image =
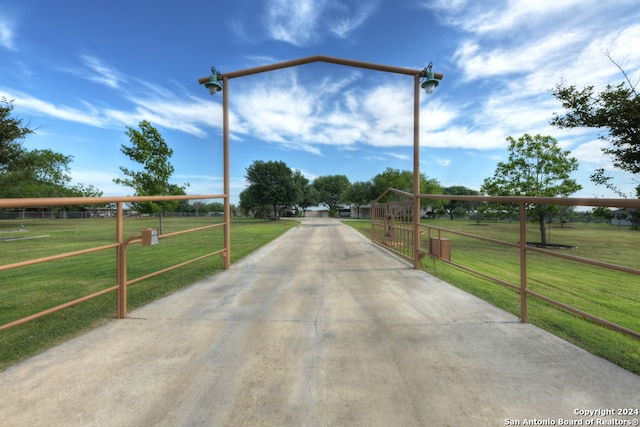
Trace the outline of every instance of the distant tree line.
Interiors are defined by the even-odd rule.
[[[246,179],[249,185],[240,194],[239,208],[246,215],[277,219],[286,212],[291,212],[295,215],[304,216],[309,207],[322,205],[327,208],[331,216],[337,216],[340,209],[355,207],[359,213],[360,207],[369,205],[389,188],[412,192],[413,186],[413,175],[411,171],[388,168],[368,181],[358,181],[351,183],[347,176],[342,174],[322,176],[316,178],[312,181],[303,176],[300,170],[292,170],[285,162],[256,160],[247,169]],[[428,179],[421,174],[421,193],[442,194],[445,189],[436,179]]]

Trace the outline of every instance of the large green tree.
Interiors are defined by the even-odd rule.
[[[318,192],[320,202],[324,204],[329,209],[330,213],[336,214],[337,210],[344,204],[343,195],[350,185],[350,181],[346,175],[337,174],[317,177],[312,184]]]
[[[584,127],[605,130],[599,137],[610,144],[601,151],[613,159],[613,164],[615,168],[634,174],[640,173],[640,95],[636,89],[637,83],[633,83],[626,72],[607,53],[608,58],[620,69],[626,81],[613,85],[609,84],[602,90],[597,92],[593,85],[579,89],[574,85],[557,84],[551,93],[561,102],[566,111],[562,114],[554,113],[551,124],[560,128],[569,128]],[[611,181],[611,177],[606,175],[604,169],[597,169],[591,177],[594,182],[605,185],[620,195],[623,195]],[[636,196],[640,198],[640,184],[636,189]]]
[[[25,151],[12,161],[4,180],[3,184],[11,187],[4,190],[12,194],[8,197],[63,197],[72,195],[68,185],[71,181],[69,164],[71,163],[72,157],[46,149],[40,150]]]
[[[70,166],[73,157],[56,152],[50,149],[26,150],[22,144],[26,136],[35,133],[28,125],[23,125],[22,120],[12,116],[13,103],[3,98],[0,102],[0,197],[5,198],[69,197],[100,196],[101,192],[92,186],[85,186],[81,184],[71,185]]]
[[[159,132],[148,122],[144,120],[139,123],[140,130],[128,127],[125,133],[130,138],[131,146],[121,145],[121,150],[128,158],[142,166],[142,170],[135,170],[120,166],[120,170],[128,178],[117,178],[112,181],[118,184],[133,188],[136,196],[151,196],[184,195],[187,184],[180,186],[169,182],[174,171],[174,167],[169,160],[173,154],[173,150],[169,147]],[[175,210],[179,205],[178,201],[157,203],[153,202],[136,203],[133,207],[143,213],[160,213],[160,230],[162,234],[162,213]]]
[[[383,172],[378,174],[372,178],[372,191],[374,195],[374,199],[380,196],[387,189],[392,188],[410,193],[413,193],[413,172],[409,170],[400,170],[389,167]],[[443,194],[443,188],[439,181],[434,178],[428,178],[422,172],[420,175],[420,194]],[[435,212],[442,209],[443,201],[422,199],[421,204],[423,209],[428,208]],[[388,202],[401,197],[393,193],[388,193],[380,202]]]
[[[526,134],[516,140],[512,136],[507,137],[509,156],[507,162],[499,162],[493,177],[485,179],[482,188],[483,193],[492,196],[522,196],[545,197],[566,197],[583,188],[569,175],[578,168],[578,160],[570,156],[570,151],[560,149],[557,140],[550,136],[546,136]],[[545,217],[553,211],[553,207],[545,205],[530,205],[529,212],[536,217],[539,223],[542,244],[547,245],[545,222]]]
[[[247,172],[245,176],[249,185],[240,195],[240,207],[245,211],[257,211],[263,206],[270,206],[272,209],[273,218],[278,218],[278,208],[291,206],[297,202],[298,198],[298,189],[294,182],[292,170],[283,161],[267,161],[255,160],[246,170]]]
[[[28,125],[23,125],[22,120],[11,116],[13,109],[13,105],[11,101],[7,101],[4,97],[0,101],[0,172],[4,172],[9,168],[10,164],[24,152],[21,144],[27,135],[34,133],[34,130],[30,129]]]
[[[352,183],[344,193],[343,198],[347,204],[349,203],[355,206],[357,210],[357,217],[360,218],[360,207],[370,204],[374,200],[375,196],[372,191],[373,187],[373,183],[370,181],[358,181],[353,183]]]
[[[478,203],[458,200],[451,200],[443,202],[443,208],[447,213],[452,221],[456,215],[465,215],[469,213],[473,213],[476,211]],[[451,195],[477,195],[478,191],[463,186],[458,185],[444,188],[444,194]]]
[[[293,175],[293,182],[297,190],[296,195],[297,198],[296,203],[297,209],[302,210],[302,215],[306,217],[306,211],[309,207],[317,205],[320,201],[318,192],[311,184],[309,179],[305,177],[300,170],[296,170]]]

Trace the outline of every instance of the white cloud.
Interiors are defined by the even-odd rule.
[[[490,48],[482,45],[479,41],[468,40],[462,43],[454,55],[457,64],[465,72],[464,79],[469,80],[485,79],[506,74],[518,74],[548,69],[550,61],[566,60],[567,55],[587,34],[575,32],[566,32],[560,37],[556,34],[530,40],[528,44],[494,46]]]
[[[232,99],[231,109],[236,115],[240,130],[230,125],[232,135],[249,134],[265,141],[276,144],[286,150],[301,150],[321,155],[321,147],[327,144],[348,150],[357,146],[394,147],[411,147],[413,143],[413,94],[411,85],[392,80],[369,90],[359,87],[339,91],[322,89],[314,91],[312,87],[299,84],[296,71],[277,74],[269,80],[259,81],[237,90]],[[422,101],[420,122],[422,139],[431,140],[434,135],[450,129],[460,113],[455,107],[437,99]],[[458,138],[455,143],[462,147],[476,147],[478,143],[467,138]],[[333,81],[336,86],[342,87],[352,80],[351,76]],[[442,142],[443,146],[448,146],[451,142]],[[505,139],[502,134],[499,143]]]
[[[254,40],[247,34],[247,30],[243,22],[235,19],[234,19],[229,22],[229,26],[231,30],[241,41],[249,43],[254,43]]]
[[[436,157],[432,157],[433,161],[434,159],[438,165],[442,167],[446,167],[450,166],[451,162],[451,160],[449,159],[440,158]]]
[[[397,153],[391,152],[385,152],[384,154],[399,160],[410,160],[412,157],[406,154]]]
[[[115,69],[103,63],[103,61],[98,58],[88,55],[83,55],[81,58],[84,64],[89,70],[83,70],[81,74],[84,78],[107,86],[113,88],[118,88],[122,83],[126,81],[121,73]]]
[[[222,109],[220,104],[208,102],[197,98],[179,98],[174,95],[163,98],[157,97],[149,98],[129,96],[129,101],[133,103],[133,109],[126,110],[122,109],[102,108],[83,100],[79,100],[80,107],[56,104],[36,98],[22,92],[6,92],[0,89],[0,96],[9,99],[17,99],[16,106],[19,110],[39,116],[46,116],[54,118],[100,128],[128,126],[136,126],[141,120],[147,120],[155,126],[181,131],[199,137],[203,137],[207,135],[205,128],[213,127],[222,128]],[[230,124],[236,132],[242,133],[244,129],[234,114],[230,114]]]
[[[375,10],[379,0],[359,0],[355,2],[332,2],[328,0],[299,0],[295,1],[285,0],[268,0],[266,7],[266,15],[265,22],[268,33],[273,39],[289,43],[299,47],[309,46],[318,43],[328,35],[332,35],[342,40],[346,39],[357,29],[363,25]],[[234,28],[234,32],[242,37],[243,33],[241,28]]]
[[[349,9],[345,10],[345,16],[340,17],[335,19],[329,26],[330,31],[336,36],[341,39],[345,39],[356,29],[361,26],[374,11],[377,5],[377,2],[366,1],[354,7],[355,11],[351,14]]]
[[[571,150],[571,156],[579,160],[581,165],[587,163],[586,167],[590,167],[594,169],[602,167],[608,167],[611,163],[607,157],[602,153],[602,149],[607,145],[606,142],[599,139],[595,139],[581,144]]]
[[[603,15],[602,11],[610,9],[610,5],[597,0],[539,0],[535,1],[509,0],[488,0],[480,2],[472,0],[441,0],[433,1],[429,0],[422,3],[424,7],[435,12],[443,23],[473,34],[481,36],[490,36],[507,33],[514,38],[525,27],[528,33],[537,31],[541,34],[553,31],[554,24],[558,23],[557,27],[559,31],[572,25],[559,25],[571,21],[578,21],[582,22],[588,17]],[[627,4],[634,0],[626,0]]]
[[[0,23],[0,46],[10,50],[16,50],[14,38],[13,24],[7,21],[3,20]]]
[[[286,0],[269,0],[266,7],[267,9],[266,24],[271,37],[277,40],[287,42],[297,46],[304,46],[310,44],[315,41],[317,21],[325,6],[326,1],[300,0],[293,2]]]
[[[510,0],[498,3],[505,3],[497,7],[488,7],[483,3],[474,3],[473,11],[478,12],[481,6],[482,11],[476,15],[476,20],[472,19],[470,14],[466,15],[465,28],[469,31],[482,34],[483,33],[505,32],[524,25],[529,26],[549,18],[565,13],[575,13],[575,7],[586,8],[591,7],[598,2],[594,0],[590,1],[586,0],[565,0],[561,1],[553,0],[521,1],[517,0]]]
[[[181,99],[174,97],[168,98],[129,98],[137,106],[135,112],[115,110],[105,110],[105,115],[117,122],[121,122],[130,126],[142,120],[147,120],[156,126],[177,130],[199,137],[204,137],[206,133],[202,126],[221,127],[221,120],[217,122],[209,118],[217,117],[222,118],[221,107],[218,103],[210,103],[197,98]]]
[[[420,145],[424,148],[450,148],[454,149],[459,148],[467,149],[486,150],[501,148],[505,148],[507,144],[504,139],[509,135],[502,128],[496,127],[491,127],[479,129],[459,125],[455,125],[436,132],[421,132]]]
[[[8,99],[18,99],[15,105],[24,111],[39,115],[49,116],[60,119],[84,124],[97,127],[103,127],[107,124],[105,120],[95,114],[95,110],[91,109],[89,113],[85,110],[71,107],[64,105],[58,105],[32,97],[27,94],[19,92],[7,92],[0,90],[0,97],[4,97]]]

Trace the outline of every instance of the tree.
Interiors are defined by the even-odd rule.
[[[451,220],[453,220],[455,215],[464,215],[475,212],[477,203],[458,200],[451,200],[449,201],[445,201],[443,207],[448,214]],[[459,185],[444,188],[444,194],[451,195],[477,195],[478,191]]]
[[[309,184],[303,188],[302,193],[298,202],[298,206],[302,211],[304,216],[306,216],[306,210],[310,207],[318,205],[320,202],[320,195],[316,188]]]
[[[344,175],[330,175],[328,176],[322,176],[315,179],[312,184],[318,192],[320,201],[328,208],[331,214],[336,214],[337,210],[341,207],[344,202],[342,197],[344,192],[350,185],[349,179]]]
[[[372,178],[374,200],[386,190],[392,188],[410,193],[413,193],[413,172],[409,170],[401,170],[388,167],[385,171]],[[422,172],[420,175],[420,194],[443,194],[443,187],[437,179],[433,178],[428,179]],[[443,202],[439,200],[432,200],[422,199],[421,204],[422,208],[429,208],[434,212],[441,209]],[[400,196],[393,193],[389,193],[379,202],[388,202],[393,200],[397,200]]]
[[[136,196],[151,196],[184,195],[187,184],[180,186],[168,182],[175,169],[169,161],[173,153],[157,130],[148,122],[148,121],[144,120],[139,123],[140,130],[127,127],[126,135],[130,138],[132,146],[121,145],[121,151],[133,161],[139,163],[143,168],[140,172],[123,167],[119,168],[127,178],[117,178],[113,180],[115,183],[133,188]],[[160,213],[160,231],[162,235],[162,213],[166,211],[174,211],[179,205],[178,201],[157,203],[153,202],[144,202],[132,204],[139,212],[148,214],[155,213]]]
[[[317,205],[320,201],[318,192],[310,183],[309,179],[303,176],[301,170],[296,170],[293,175],[294,186],[297,188],[296,199],[296,209],[302,210],[303,216],[306,216],[306,211],[309,207]]]
[[[607,222],[609,222],[613,216],[612,210],[610,208],[602,206],[598,206],[593,208],[591,212],[593,217],[601,219]]]
[[[570,151],[561,149],[555,139],[550,136],[537,135],[533,136],[526,134],[516,140],[512,136],[507,137],[509,156],[507,163],[499,162],[493,177],[485,179],[482,188],[483,192],[491,196],[522,196],[545,197],[566,197],[574,193],[582,188],[576,181],[570,178],[570,173],[578,169],[578,163],[575,158],[569,157]],[[535,215],[540,225],[541,241],[543,245],[547,244],[545,224],[545,216],[551,212],[554,208],[544,205],[534,205],[529,208],[531,214]]]
[[[384,172],[378,174],[372,178],[373,190],[377,197],[389,188],[393,188],[397,190],[413,193],[413,172],[408,170],[401,170],[387,167]],[[398,197],[393,194],[389,194],[382,201],[387,202]],[[421,175],[421,188],[423,183]]]
[[[72,157],[48,149],[26,150],[21,144],[27,135],[34,133],[32,129],[22,124],[22,120],[11,116],[13,108],[12,103],[3,98],[0,102],[0,197],[5,198],[70,197],[85,197],[101,195],[100,191],[91,186],[85,188],[82,184],[70,185],[71,179],[69,174]]]
[[[587,86],[580,90],[574,85],[567,86],[559,83],[552,91],[553,95],[562,102],[562,106],[568,111],[563,115],[555,113],[551,124],[560,128],[569,128],[584,127],[608,130],[605,134],[599,135],[600,139],[607,141],[610,145],[601,151],[613,158],[613,164],[615,168],[634,174],[640,173],[640,96],[636,89],[637,83],[633,84],[624,69],[613,60],[607,52],[607,57],[619,68],[626,81],[615,85],[608,84],[603,91],[596,93],[594,86]],[[604,169],[599,169],[590,177],[595,183],[605,185],[620,195],[621,194],[610,181],[610,177],[604,176]],[[640,197],[640,185],[635,189]]]
[[[8,101],[3,97],[0,101],[0,172],[5,172],[11,163],[17,158],[25,152],[21,145],[21,141],[28,135],[35,132],[27,126],[22,126],[22,120],[11,116],[13,108],[12,102]]]
[[[278,207],[287,207],[293,205],[297,200],[298,190],[294,183],[292,170],[283,161],[271,161],[265,162],[260,160],[256,160],[246,169],[247,173],[245,177],[250,185],[240,194],[240,205],[242,209],[246,211],[255,210],[263,206],[269,206],[272,208],[273,218],[278,218]]]
[[[356,206],[358,220],[360,217],[360,207],[371,203],[375,198],[372,191],[373,187],[373,183],[370,181],[357,181],[350,185],[343,195],[343,200],[346,202]]]

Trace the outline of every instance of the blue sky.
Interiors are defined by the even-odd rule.
[[[23,142],[26,148],[49,148],[73,157],[71,172],[74,182],[95,186],[107,195],[131,195],[133,190],[112,183],[113,178],[121,177],[119,166],[134,167],[120,151],[121,144],[130,144],[125,127],[137,127],[140,120],[150,120],[173,150],[174,184],[189,183],[188,194],[217,194],[222,192],[222,96],[209,94],[196,80],[209,74],[212,64],[222,73],[315,55],[324,55],[420,70],[432,61],[434,70],[446,75],[432,96],[421,95],[421,172],[447,186],[462,185],[478,190],[484,178],[492,176],[498,161],[507,159],[507,135],[517,138],[525,133],[553,136],[579,160],[580,170],[573,175],[583,186],[580,197],[614,197],[604,188],[591,184],[588,177],[595,168],[611,168],[611,160],[602,155],[597,133],[586,129],[561,130],[548,126],[554,112],[563,111],[549,91],[558,83],[601,86],[620,83],[624,77],[603,53],[608,52],[637,80],[640,75],[640,10],[637,0],[531,0],[235,0],[231,2],[122,0],[98,1],[75,0],[0,2],[0,96],[14,101],[14,114],[37,131]],[[255,160],[280,160],[310,177],[345,173],[352,182],[370,179],[387,168],[413,169],[412,77],[319,63],[230,80],[231,202],[237,203],[247,167]],[[617,185],[630,194],[636,183],[631,175],[613,172]]]

